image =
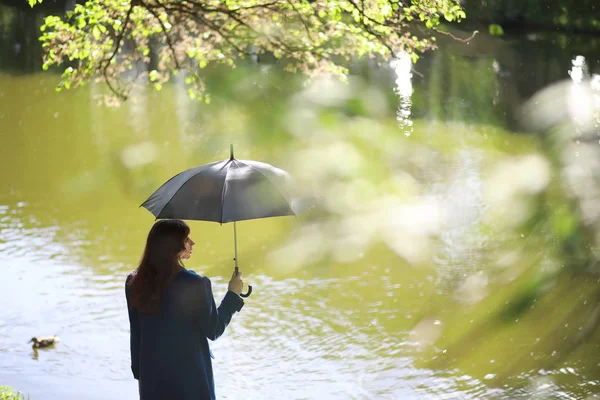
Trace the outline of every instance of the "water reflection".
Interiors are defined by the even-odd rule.
[[[396,74],[397,77],[395,82],[396,86],[396,92],[399,98],[399,103],[397,117],[401,130],[404,132],[405,136],[410,136],[412,124],[411,116],[412,98],[413,91],[412,82],[412,62],[409,55],[404,53],[397,59],[391,61],[390,65]]]
[[[39,28],[43,21],[43,16],[25,12],[0,4],[0,70],[18,74],[41,70],[42,60],[41,46],[37,39],[39,32]]]

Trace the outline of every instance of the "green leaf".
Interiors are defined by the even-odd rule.
[[[331,10],[331,14],[333,19],[335,22],[340,22],[342,13],[340,7],[336,6],[333,6]]]
[[[99,40],[101,36],[101,32],[99,27],[98,29],[98,25],[95,25],[92,29],[92,34],[95,40]]]
[[[551,225],[553,234],[559,238],[564,239],[568,237],[573,234],[578,224],[578,222],[573,214],[565,207],[562,207],[557,209],[552,213],[551,218]]]
[[[496,24],[490,24],[489,27],[489,34],[493,36],[502,36],[504,33],[503,29],[500,25]]]
[[[385,4],[381,11],[382,15],[387,16],[389,16],[391,14],[392,8],[389,4]]]

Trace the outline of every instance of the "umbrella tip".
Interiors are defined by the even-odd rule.
[[[230,144],[230,160],[233,160],[234,159],[233,144]]]

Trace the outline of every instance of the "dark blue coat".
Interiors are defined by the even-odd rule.
[[[140,312],[131,306],[128,285],[126,285],[126,293],[130,324],[131,367],[134,377],[141,382],[140,400],[194,400],[215,399],[215,393],[210,351],[207,339],[215,340],[222,335],[235,312],[240,311],[244,301],[235,293],[228,291],[218,309],[213,298],[210,280],[188,270],[178,272],[166,289],[162,299],[160,311],[154,315]],[[131,278],[129,274],[127,281]]]

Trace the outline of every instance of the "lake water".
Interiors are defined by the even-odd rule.
[[[576,56],[584,56],[586,74],[600,73],[600,43],[597,38],[569,37],[538,33],[502,38],[481,35],[468,45],[444,41],[441,50],[425,55],[412,72],[407,59],[394,62],[392,70],[367,69],[349,86],[303,89],[268,71],[214,72],[212,105],[190,102],[180,82],[159,91],[139,90],[132,100],[115,109],[99,105],[95,97],[105,89],[97,85],[70,92],[55,93],[56,75],[37,72],[39,52],[34,40],[37,19],[0,5],[0,93],[0,381],[38,400],[137,398],[137,387],[129,369],[128,324],[124,295],[124,278],[135,268],[154,217],[138,206],[163,182],[183,169],[228,157],[229,142],[235,144],[238,158],[258,159],[289,169],[302,181],[322,191],[326,209],[300,216],[238,223],[239,258],[245,281],[256,289],[221,338],[212,344],[217,394],[224,399],[585,399],[600,394],[599,334],[594,331],[582,342],[570,340],[586,329],[598,305],[597,277],[553,272],[525,311],[511,308],[546,264],[569,264],[541,232],[510,223],[516,202],[505,215],[495,215],[488,191],[498,162],[529,154],[544,154],[543,142],[518,132],[517,106],[550,83],[569,79]],[[211,278],[217,302],[224,295],[232,268],[233,226],[190,221],[196,248],[186,266]],[[524,158],[525,167],[501,184],[512,188],[519,174],[529,188],[548,178],[541,190],[560,179],[535,157]],[[27,341],[33,336],[55,334],[62,340],[55,348],[33,351]]]

